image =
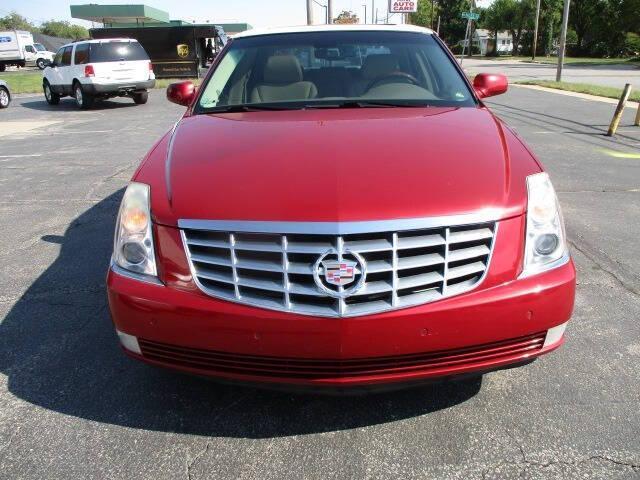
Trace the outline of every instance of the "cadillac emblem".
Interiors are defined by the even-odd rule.
[[[357,263],[353,261],[324,260],[322,264],[324,272],[325,281],[330,284],[335,285],[346,285],[352,283],[355,279],[355,270]]]
[[[339,254],[336,250],[331,249],[320,256],[314,266],[313,274],[315,282],[319,290],[331,296],[338,298],[345,298],[354,293],[361,288],[364,283],[366,275],[366,264],[363,258],[359,254],[347,250]]]

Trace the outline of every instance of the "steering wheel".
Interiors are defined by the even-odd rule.
[[[376,78],[371,81],[367,87],[365,91],[367,91],[371,89],[379,84],[392,78],[397,78],[405,80],[409,80],[413,84],[420,87],[420,83],[418,79],[412,75],[408,73],[400,71],[395,71]]]

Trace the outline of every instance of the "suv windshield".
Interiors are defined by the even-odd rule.
[[[90,62],[94,63],[101,62],[131,61],[144,60],[149,60],[148,56],[141,44],[137,42],[121,41],[113,41],[101,43],[90,43]]]
[[[327,31],[303,33],[277,34],[242,38],[234,40],[203,89],[195,109],[197,114],[220,111],[298,108],[409,106],[475,106],[475,101],[466,83],[441,45],[432,35],[409,32],[377,31]]]

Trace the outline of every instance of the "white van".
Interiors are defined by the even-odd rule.
[[[42,70],[53,60],[54,53],[47,51],[44,46],[35,42],[31,33],[27,31],[15,30],[9,31],[0,31],[0,72],[5,71],[7,66],[17,66],[21,67],[30,66],[36,66]]]
[[[132,98],[137,105],[147,103],[148,95],[147,89],[155,87],[155,77],[149,57],[139,42],[132,38],[108,39],[81,41],[63,46],[57,52],[52,63],[43,73],[43,87],[45,98],[50,105],[57,105],[62,96],[73,96],[79,108],[89,108],[96,98],[108,98],[118,96],[127,96]]]

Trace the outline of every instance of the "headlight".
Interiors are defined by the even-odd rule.
[[[539,173],[527,177],[528,197],[526,234],[524,266],[522,276],[529,276],[558,266],[567,262],[569,257],[565,237],[565,233],[563,220],[556,194],[547,173]]]
[[[153,276],[157,276],[150,210],[150,187],[145,184],[132,182],[126,190],[121,204],[117,221],[114,244],[113,260],[115,264],[124,269],[135,273]]]

